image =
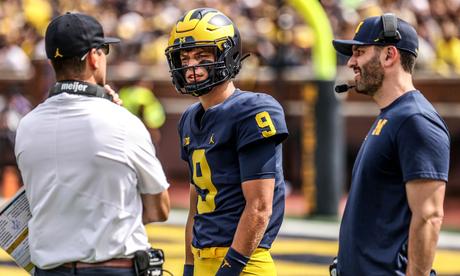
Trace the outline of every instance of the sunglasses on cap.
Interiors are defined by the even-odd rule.
[[[110,45],[108,44],[102,44],[102,45],[96,48],[96,50],[100,50],[106,55],[108,55],[110,51]],[[86,58],[90,51],[89,51],[84,55],[82,56],[81,61],[82,61]]]

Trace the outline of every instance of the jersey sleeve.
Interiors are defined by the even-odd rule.
[[[265,139],[249,147],[245,147],[239,151],[240,177],[242,183],[249,180],[275,178],[276,176],[276,147],[274,141],[269,139]]]
[[[448,131],[446,127],[440,119],[436,120],[422,114],[418,114],[412,116],[405,121],[397,133],[397,138],[398,152],[401,164],[403,178],[405,182],[417,179],[430,179],[448,181],[448,176],[450,149],[450,139]]]
[[[187,161],[188,161],[188,157],[186,152],[185,149],[186,137],[184,137],[183,133],[182,129],[183,130],[185,118],[187,117],[187,113],[184,113],[181,117],[177,127],[178,129],[179,138],[180,154],[182,160]]]
[[[259,140],[270,139],[274,140],[276,145],[280,143],[286,139],[288,135],[288,131],[285,120],[284,112],[280,104],[272,97],[268,95],[255,93],[255,95],[249,99],[242,102],[239,106],[240,110],[234,113],[239,116],[237,126],[237,138],[238,136],[237,149],[239,150],[247,145]]]

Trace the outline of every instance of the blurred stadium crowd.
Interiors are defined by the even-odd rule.
[[[257,58],[251,58],[248,65],[256,67],[262,65],[280,66],[309,65],[312,45],[316,42],[312,30],[286,1],[278,0],[237,0],[233,1],[201,0],[196,1],[184,0],[76,0],[72,1],[58,0],[2,0],[0,6],[0,72],[11,71],[17,74],[27,74],[31,67],[31,60],[45,60],[44,42],[43,37],[47,25],[53,17],[67,11],[80,11],[94,15],[101,21],[108,35],[122,38],[123,42],[109,57],[109,63],[116,64],[127,62],[148,65],[153,64],[158,65],[165,64],[164,51],[172,24],[187,10],[197,7],[205,6],[217,8],[230,16],[239,28],[244,40],[245,52],[250,52]],[[356,25],[362,18],[387,12],[393,12],[417,27],[420,38],[420,53],[417,65],[422,72],[448,77],[460,74],[460,40],[459,36],[460,0],[383,0],[375,1],[353,0],[321,0],[330,19],[335,37],[346,38],[352,37]],[[345,57],[339,57],[338,63],[344,65]]]

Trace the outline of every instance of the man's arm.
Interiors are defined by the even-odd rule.
[[[166,221],[168,217],[170,209],[170,205],[169,196],[168,190],[164,190],[164,191],[158,194],[141,194],[141,197],[143,205],[143,212],[142,217],[144,225],[145,224],[156,222]]]
[[[426,180],[417,180],[409,181],[406,185],[406,193],[412,214],[409,232],[408,259],[408,265],[406,273],[407,276],[429,275],[431,270],[443,217],[443,204],[445,192],[445,182],[443,181],[424,179]]]
[[[272,213],[272,204],[274,192],[275,179],[271,178],[263,179],[249,180],[242,182],[242,189],[246,204],[239,221],[234,237],[233,242],[226,255],[216,275],[217,276],[235,276],[240,274],[248,262],[253,252],[258,246],[265,232]]]
[[[235,250],[245,256],[250,257],[255,249],[257,248],[265,232],[272,213],[272,206],[274,191],[275,179],[257,179],[255,180],[249,180],[242,183],[243,194],[246,201],[246,205],[240,218],[233,242],[231,246]]]
[[[194,263],[194,258],[191,249],[192,242],[193,236],[193,231],[194,217],[196,213],[198,196],[196,192],[194,185],[190,185],[190,194],[189,192],[190,197],[189,202],[190,202],[189,211],[186,224],[185,233],[185,264],[188,265],[193,265]]]

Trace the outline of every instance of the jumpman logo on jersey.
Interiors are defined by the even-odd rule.
[[[59,58],[57,57],[63,58],[64,57],[61,53],[60,55],[59,48],[57,48],[55,53],[54,58]]]
[[[184,137],[183,142],[183,146],[188,146],[190,143],[190,137],[188,136],[186,137]]]
[[[215,144],[214,135],[214,134],[213,132],[210,138],[209,143],[210,144]]]
[[[228,259],[224,259],[221,267],[224,268],[226,267],[231,268],[231,264],[226,260]]]

